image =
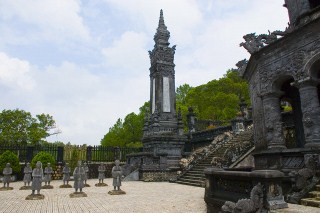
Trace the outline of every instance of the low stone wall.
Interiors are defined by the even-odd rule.
[[[140,170],[139,172],[140,180],[147,182],[157,182],[168,181],[173,178],[176,178],[177,174],[177,172],[176,171],[162,170]]]

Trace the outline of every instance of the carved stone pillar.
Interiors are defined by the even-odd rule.
[[[286,149],[285,140],[283,134],[283,130],[281,117],[280,102],[280,97],[281,93],[267,93],[262,96],[263,102],[264,112],[264,116],[266,132],[265,138],[267,143],[268,149]]]
[[[304,128],[305,142],[306,142],[305,147],[315,147],[320,148],[320,108],[319,104],[318,95],[317,82],[310,79],[306,79],[306,80],[295,83],[294,85],[298,87],[299,89],[301,104],[301,108],[303,116],[303,124]]]

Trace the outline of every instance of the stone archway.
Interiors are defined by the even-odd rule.
[[[287,148],[299,148],[304,147],[305,142],[304,137],[303,124],[302,119],[301,102],[298,88],[292,85],[294,82],[294,77],[287,75],[283,76],[278,76],[277,80],[275,80],[272,87],[274,91],[280,94],[279,101],[283,103],[287,103],[293,108],[287,112],[285,112],[282,106],[282,114],[281,118],[283,125],[283,135],[285,139]]]

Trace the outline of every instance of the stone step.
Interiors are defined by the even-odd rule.
[[[194,174],[199,175],[199,174],[204,175],[204,172],[194,171],[189,171],[185,174],[192,174],[190,175]]]
[[[305,199],[301,199],[301,204],[306,206],[319,207],[320,207],[320,201],[313,198],[303,198]]]
[[[195,178],[193,177],[200,178],[205,178],[205,175],[203,174],[190,174],[186,173],[183,177],[190,178]]]
[[[204,180],[204,178],[188,178],[182,177],[177,180],[187,182],[196,183],[202,183]]]
[[[309,195],[312,199],[313,198],[317,200],[320,200],[320,191],[311,191],[310,193],[309,191]]]
[[[202,184],[198,183],[194,183],[179,181],[179,180],[174,183],[176,183],[186,185],[200,187],[202,187]]]

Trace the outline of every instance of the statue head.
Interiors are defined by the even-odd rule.
[[[39,160],[36,164],[37,169],[38,168],[41,168],[41,162]]]
[[[115,160],[115,165],[118,166],[120,165],[120,161],[119,160]]]
[[[65,163],[65,166],[68,167],[69,165],[69,163]]]
[[[79,168],[80,167],[82,166],[82,162],[80,161],[79,160],[77,164]]]
[[[10,167],[10,163],[8,163],[7,162],[6,167]]]
[[[49,163],[47,163],[47,165],[49,168],[51,164]]]

